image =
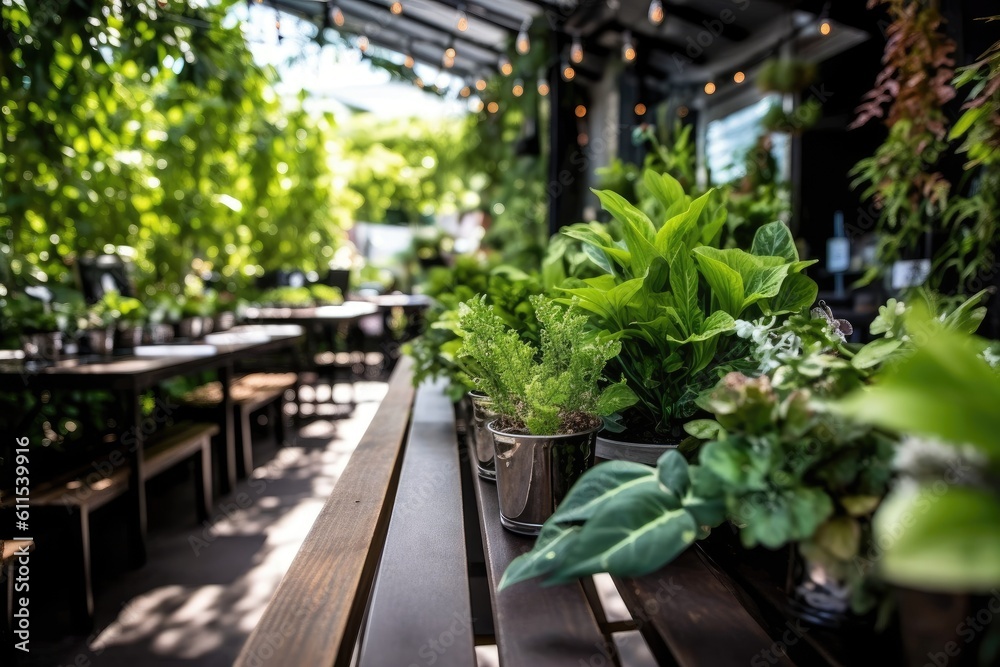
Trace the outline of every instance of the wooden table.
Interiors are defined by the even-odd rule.
[[[585,667],[589,665],[719,667],[731,665],[843,665],[860,663],[823,647],[830,634],[775,615],[702,548],[691,548],[667,567],[645,577],[612,579],[627,613],[609,613],[599,599],[606,591],[590,576],[570,584],[548,587],[528,580],[497,593],[496,585],[509,562],[532,547],[533,539],[509,532],[500,525],[495,484],[477,477],[475,459],[464,445],[463,414],[444,396],[442,385],[411,386],[412,360],[404,357],[392,375],[388,394],[236,663],[241,667],[275,665],[286,667],[358,664],[362,667],[475,666],[475,645],[496,643],[501,665],[508,667]]]
[[[152,346],[135,350],[151,356],[128,354],[109,357],[89,356],[64,358],[56,362],[40,362],[17,359],[0,360],[0,392],[32,392],[97,389],[110,390],[118,396],[122,419],[119,424],[118,445],[130,467],[128,494],[132,496],[128,512],[130,555],[134,563],[143,564],[146,558],[146,504],[142,450],[151,423],[144,417],[141,402],[143,392],[171,378],[206,371],[217,371],[223,390],[223,430],[225,446],[225,473],[222,477],[221,491],[226,494],[236,483],[236,463],[232,400],[228,390],[233,378],[233,363],[241,359],[251,359],[260,355],[294,349],[302,340],[301,331],[247,326],[232,330],[228,344],[225,337],[213,337],[208,340],[223,341],[213,345],[205,343],[181,346],[170,345]],[[255,342],[238,342],[242,336]],[[25,435],[17,428],[16,435]]]

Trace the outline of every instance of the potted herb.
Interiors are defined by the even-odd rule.
[[[622,381],[600,391],[599,385],[606,362],[618,353],[621,344],[605,336],[597,336],[587,331],[587,317],[571,308],[568,312],[542,296],[530,297],[541,329],[540,345],[532,345],[506,324],[481,297],[472,300],[461,308],[462,356],[471,360],[481,372],[474,382],[491,399],[498,418],[488,425],[494,441],[501,522],[507,529],[524,534],[537,534],[543,522],[555,511],[574,482],[595,462],[595,436],[602,417],[630,405],[636,398]]]
[[[645,171],[645,189],[653,194],[659,207],[654,219],[610,191],[597,191],[604,207],[623,228],[620,240],[598,230],[575,228],[565,233],[586,243],[592,259],[605,275],[576,282],[578,286],[563,289],[591,315],[592,325],[621,341],[621,348],[610,370],[625,377],[640,400],[626,412],[608,421],[597,446],[600,458],[633,460],[653,465],[666,448],[675,447],[684,438],[683,423],[699,412],[695,399],[728,371],[739,370],[747,345],[734,336],[737,318],[752,319],[760,316],[796,312],[812,304],[818,291],[815,283],[800,272],[813,261],[800,261],[789,229],[779,221],[758,228],[750,250],[719,248],[721,233],[726,220],[726,210],[713,204],[712,191],[696,199],[689,198],[672,176]]]

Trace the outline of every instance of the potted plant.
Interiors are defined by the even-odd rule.
[[[84,334],[87,345],[91,353],[106,356],[112,354],[114,347],[116,322],[115,311],[110,307],[106,299],[102,298],[87,308],[80,320],[80,327]]]
[[[116,323],[117,331],[116,345],[123,348],[133,348],[143,343],[144,327],[148,318],[148,311],[142,302],[135,298],[129,297],[122,297],[118,292],[110,291],[104,294],[101,300],[102,308],[106,310],[110,318]]]
[[[591,315],[591,324],[622,342],[610,370],[627,378],[639,400],[629,411],[609,420],[597,444],[600,458],[633,460],[653,465],[666,448],[675,447],[684,439],[683,423],[699,412],[695,399],[728,371],[739,370],[747,345],[734,336],[737,318],[749,319],[798,311],[813,304],[818,289],[815,283],[800,272],[813,261],[800,261],[789,229],[779,221],[759,227],[749,251],[718,247],[726,217],[725,209],[713,204],[713,192],[691,200],[673,177],[647,170],[643,176],[646,189],[654,195],[660,212],[652,219],[612,191],[597,191],[603,205],[622,226],[621,240],[608,233],[579,227],[564,232],[586,243],[591,258],[605,273],[563,290]]]
[[[534,295],[531,299],[541,330],[540,345],[533,345],[508,326],[481,297],[473,299],[461,308],[462,356],[470,359],[480,371],[474,382],[491,400],[498,418],[488,425],[494,441],[501,523],[511,531],[536,535],[544,521],[555,511],[574,482],[595,462],[595,435],[601,424],[601,417],[626,407],[636,399],[623,381],[599,390],[605,363],[616,355],[621,345],[613,339],[587,332],[587,317],[572,308],[566,312],[553,301]]]
[[[161,285],[145,303],[148,314],[148,328],[150,341],[155,344],[169,342],[175,337],[175,330],[179,325],[183,315],[181,299]]]
[[[215,291],[206,291],[198,294],[186,294],[180,302],[182,316],[177,328],[178,337],[194,340],[212,332],[214,323],[213,315],[215,307]]]
[[[37,359],[58,360],[63,347],[63,331],[67,325],[67,317],[54,308],[52,303],[23,294],[16,295],[8,293],[4,299],[2,308],[5,331],[19,335],[26,358]]]

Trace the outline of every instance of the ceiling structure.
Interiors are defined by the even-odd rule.
[[[370,44],[413,57],[415,61],[444,70],[443,60],[446,49],[455,49],[449,72],[469,82],[492,75],[520,31],[532,23],[542,22],[553,30],[558,51],[550,67],[567,60],[571,43],[578,39],[587,57],[575,68],[584,79],[600,78],[611,58],[621,59],[623,46],[627,40],[636,48],[634,66],[644,87],[653,89],[674,86],[699,86],[752,68],[790,43],[792,52],[817,59],[828,57],[868,38],[865,30],[858,28],[872,19],[842,6],[861,3],[833,3],[821,0],[662,0],[664,19],[657,26],[649,18],[651,0],[466,0],[248,0],[305,18],[322,30],[332,29],[352,38],[365,37]],[[818,27],[824,20],[833,26],[827,34],[819,34]],[[463,17],[465,30],[458,28]]]

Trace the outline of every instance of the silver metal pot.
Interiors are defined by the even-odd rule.
[[[493,400],[484,394],[472,391],[468,394],[472,407],[472,427],[469,432],[477,458],[478,473],[481,478],[492,480],[496,480],[496,473],[493,434],[487,428],[488,423],[494,420],[499,416],[492,409]]]
[[[41,333],[27,334],[22,336],[22,344],[26,359],[37,360],[58,361],[63,348],[63,336],[61,332],[53,332],[51,333]]]
[[[496,476],[501,524],[511,531],[528,535],[538,535],[545,520],[553,514],[572,486],[595,462],[595,439],[599,426],[587,431],[568,435],[540,436],[514,434],[497,431],[492,421],[487,427],[492,435],[495,446]]]
[[[87,343],[92,354],[104,356],[108,356],[113,353],[115,336],[113,327],[109,327],[102,329],[90,329],[86,331]]]
[[[601,434],[596,437],[596,455],[598,459],[607,460],[621,460],[635,462],[655,466],[660,456],[669,449],[676,449],[680,442],[666,443],[657,443],[653,444],[632,442],[612,439],[606,434]]]

